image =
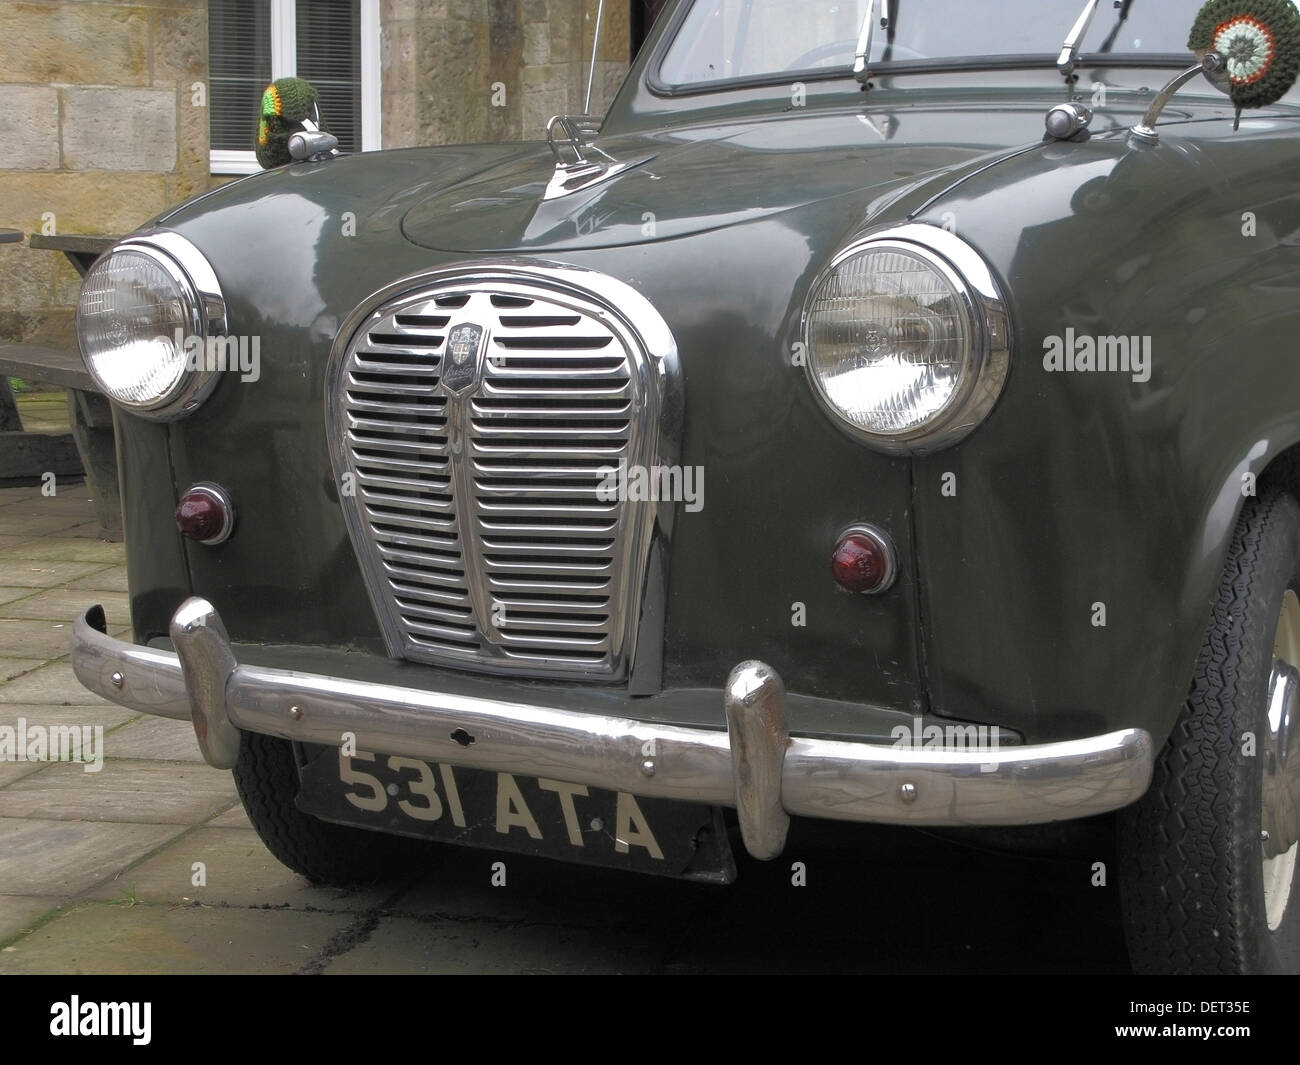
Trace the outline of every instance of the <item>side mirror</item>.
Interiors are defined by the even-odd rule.
[[[338,146],[338,138],[321,129],[317,90],[305,80],[296,78],[281,78],[269,85],[263,94],[256,137],[255,151],[258,162],[264,169],[271,169],[293,161],[312,160],[328,157]]]
[[[1277,101],[1290,90],[1300,72],[1300,14],[1293,0],[1210,0],[1200,9],[1187,42],[1199,62],[1172,79],[1155,98],[1142,121],[1130,130],[1130,140],[1150,145],[1159,141],[1155,123],[1172,96],[1199,73],[1234,102],[1238,125],[1242,109],[1265,107]]]

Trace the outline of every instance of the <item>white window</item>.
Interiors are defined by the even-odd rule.
[[[310,81],[320,94],[320,111],[326,127],[339,138],[341,150],[353,152],[380,148],[379,0],[208,0],[210,69],[209,104],[212,174],[250,174],[260,170],[252,150],[262,93],[271,80],[294,75]]]

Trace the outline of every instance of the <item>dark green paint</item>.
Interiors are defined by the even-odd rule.
[[[1134,67],[1080,72],[1111,86],[1089,142],[1041,144],[1043,112],[1067,95],[1052,69],[898,77],[864,94],[848,81],[809,83],[806,108],[793,108],[783,85],[665,99],[644,86],[644,54],[610,112],[601,142],[616,154],[656,157],[592,192],[541,204],[551,154],[537,143],[418,149],[288,167],[214,191],[159,221],[202,247],[226,289],[233,333],[262,336],[262,380],[251,385],[227,378],[197,414],[164,428],[120,418],[136,637],[155,637],[186,590],[212,599],[248,661],[469,694],[490,694],[664,720],[722,723],[719,687],[737,661],[762,657],[785,677],[796,732],[880,738],[917,708],[1007,726],[1039,741],[1141,725],[1163,736],[1184,695],[1236,511],[1243,462],[1257,472],[1300,437],[1300,375],[1291,370],[1292,339],[1300,330],[1296,108],[1282,105],[1232,135],[1229,102],[1195,88],[1166,110],[1159,148],[1132,149],[1123,134],[1171,70]],[[368,295],[403,275],[504,254],[585,266],[631,282],[661,310],[679,343],[687,413],[680,461],[704,466],[705,509],[678,515],[671,552],[664,692],[633,700],[618,688],[505,681],[387,660],[342,520],[324,441],[324,365],[341,320]],[[912,218],[956,227],[1007,284],[1015,328],[1011,379],[989,422],[954,449],[917,461],[881,456],[848,438],[819,407],[791,356],[810,279],[853,234]],[[1152,335],[1156,362],[1145,386],[1118,375],[1044,374],[1042,338],[1070,326],[1097,334]],[[885,597],[852,597],[830,582],[827,557],[838,530],[865,519],[891,530],[902,551],[901,579]],[[219,548],[182,547],[170,524],[176,493],[197,479],[221,482],[240,510],[235,538]],[[1242,238],[1240,214],[1258,212],[1259,237]],[[957,498],[940,496],[942,473],[957,474]],[[1108,607],[1104,630],[1089,623],[1095,601]],[[791,626],[794,603],[805,604],[807,626]],[[355,236],[344,236],[345,212],[355,213]]]

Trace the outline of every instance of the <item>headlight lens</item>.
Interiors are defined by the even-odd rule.
[[[1000,295],[983,261],[960,239],[934,226],[911,225],[859,242],[842,252],[812,287],[805,319],[808,371],[818,395],[842,424],[857,437],[885,451],[921,453],[949,446],[974,428],[991,409],[1005,379],[1008,363],[1006,315]]]
[[[224,329],[224,306],[209,266],[192,244],[173,234],[159,234],[165,246],[139,241],[119,245],[93,265],[83,283],[76,313],[78,339],[88,371],[110,399],[134,413],[157,419],[177,418],[194,410],[215,384],[215,376],[197,357],[215,328]]]

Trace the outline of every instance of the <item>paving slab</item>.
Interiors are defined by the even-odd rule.
[[[53,896],[0,895],[0,944],[26,931],[43,916],[57,910],[61,900]]]
[[[53,765],[45,772],[21,779],[0,791],[0,817],[57,819],[187,825],[198,823],[227,808],[236,795],[231,773],[207,767],[175,762],[157,762],[108,759],[99,772],[86,772],[82,765],[67,763]]]
[[[71,537],[84,540],[93,540],[103,542],[102,528],[97,519],[88,522],[84,522],[57,534],[63,537]]]
[[[332,975],[387,974],[609,974],[658,972],[662,965],[662,947],[651,938],[623,935],[604,930],[554,926],[540,923],[495,924],[482,920],[473,922],[431,921],[400,917],[384,917],[366,940],[327,962],[322,972]]]
[[[292,974],[320,954],[327,942],[355,919],[349,914],[194,906],[128,905],[90,901],[58,917],[0,951],[0,973],[123,974]]]
[[[128,589],[127,570],[125,566],[112,566],[73,581],[67,586],[72,589],[80,589],[90,591],[104,591],[126,593]]]
[[[16,703],[70,705],[93,704],[114,705],[92,693],[78,681],[69,662],[65,660],[49,664],[8,682],[0,685],[0,703]]]
[[[115,731],[106,740],[105,754],[109,758],[142,759],[206,764],[200,751],[192,723],[149,716],[144,716]],[[0,713],[4,709],[0,703]]]
[[[21,586],[35,588],[50,588],[65,585],[71,581],[104,571],[109,563],[121,562],[119,558],[105,561],[65,561],[45,559],[34,559],[22,553],[28,549],[25,543],[7,550],[0,558],[0,586]]]
[[[51,496],[40,494],[24,509],[28,512],[47,513],[72,514],[82,521],[86,520],[88,515],[94,515],[94,502],[85,489],[84,482],[78,484],[66,486],[56,483],[56,493]]]
[[[32,658],[40,660],[50,660],[69,654],[72,625],[67,621],[56,621],[8,620],[0,619],[0,653],[12,658]]]
[[[142,857],[182,831],[177,826],[33,819],[0,818],[0,894],[69,896],[76,895]]]
[[[392,886],[341,889],[315,886],[284,866],[270,854],[255,833],[236,828],[204,827],[194,830],[140,864],[95,887],[85,897],[111,901],[128,896],[143,902],[179,904],[197,900],[204,904],[255,908],[357,912],[374,908],[394,892]],[[203,884],[195,885],[195,863],[202,863]]]
[[[208,827],[219,828],[235,828],[247,831],[252,831],[253,827],[241,802],[237,802],[234,806],[206,823]]]
[[[22,502],[26,500],[42,498],[41,485],[27,485],[23,486],[0,489],[0,505]]]
[[[0,684],[6,683],[41,667],[46,663],[46,659],[0,657]],[[1,644],[0,649],[4,649]]]
[[[35,504],[7,511],[0,511],[0,533],[28,537],[52,538],[61,534],[72,535],[71,529],[86,523],[86,515],[69,512],[64,507],[55,512]]]
[[[40,620],[70,624],[76,621],[94,601],[105,607],[106,615],[120,623],[128,623],[130,614],[130,601],[125,593],[98,591],[93,596],[88,596],[86,590],[57,588],[13,600],[0,606],[0,618]]]
[[[0,789],[5,786],[46,767],[49,763],[18,761],[0,761]]]
[[[107,733],[139,717],[136,712],[104,702],[69,705],[30,704],[0,702],[0,726],[18,727],[20,719],[25,720],[28,726],[39,724],[47,728],[62,726],[102,726]],[[106,736],[106,755],[112,755],[111,737]],[[86,692],[86,698],[93,698]]]
[[[20,544],[10,549],[9,553],[14,559],[46,562],[50,561],[113,564],[121,564],[125,556],[124,544],[103,542],[97,539],[58,538],[36,540],[26,544]]]
[[[473,915],[501,921],[519,921],[527,916],[529,906],[528,891],[494,888],[491,883],[494,863],[506,862],[507,884],[513,874],[516,883],[527,876],[526,870],[537,860],[483,849],[446,846],[435,850],[437,866],[423,874],[419,869],[411,871],[422,878],[385,908],[392,914],[405,916],[463,918]]]

